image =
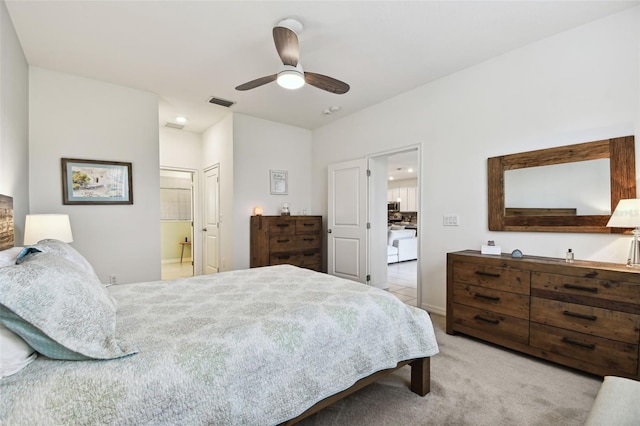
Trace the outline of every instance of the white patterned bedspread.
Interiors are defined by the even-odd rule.
[[[108,288],[118,302],[118,335],[138,346],[140,353],[124,358],[105,361],[56,361],[41,357],[19,373],[0,380],[0,423],[4,425],[20,424],[93,425],[101,424],[260,425],[276,424],[296,416],[326,397],[348,388],[358,380],[377,371],[395,366],[399,361],[435,355],[438,349],[430,318],[425,311],[405,305],[390,293],[361,284],[287,265],[280,265],[170,281],[119,285]]]

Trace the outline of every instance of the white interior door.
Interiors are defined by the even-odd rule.
[[[328,274],[365,283],[367,282],[367,190],[368,186],[367,169],[367,158],[329,165],[328,170],[328,266]]]
[[[216,165],[204,171],[204,217],[203,240],[203,262],[204,266],[203,271],[204,274],[211,274],[219,272],[219,172],[219,165]]]

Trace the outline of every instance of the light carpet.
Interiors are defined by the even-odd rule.
[[[409,390],[410,370],[407,366],[304,420],[299,424],[304,426],[389,425],[510,425],[583,425],[602,382],[601,378],[583,373],[460,335],[452,336],[445,333],[445,318],[437,315],[431,315],[441,352],[431,359],[431,392],[424,397],[420,397]]]

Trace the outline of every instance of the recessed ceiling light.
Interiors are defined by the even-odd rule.
[[[413,169],[411,168],[410,167],[407,171],[407,172],[412,173],[413,173]]]
[[[183,124],[187,122],[187,118],[183,116],[177,116],[176,119],[177,122]]]
[[[394,180],[394,177],[393,176],[389,176],[389,179],[387,180]]]

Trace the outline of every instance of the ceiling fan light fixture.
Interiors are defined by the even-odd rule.
[[[284,88],[288,89],[293,90],[301,88],[305,84],[304,75],[302,71],[300,66],[296,67],[289,66],[285,65],[283,70],[278,73],[277,80],[277,84]]]

